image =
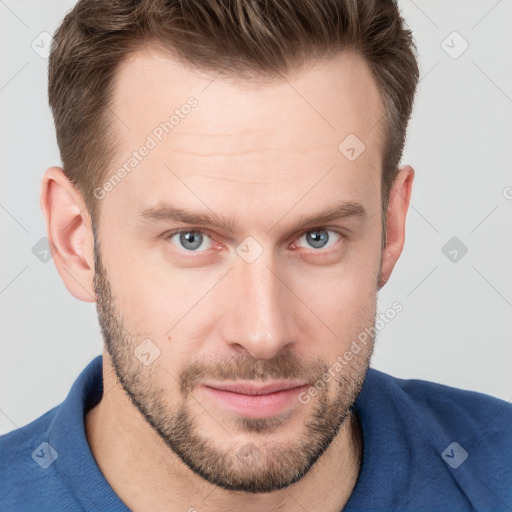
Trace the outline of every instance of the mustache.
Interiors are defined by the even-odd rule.
[[[186,396],[203,380],[207,379],[224,380],[253,380],[266,381],[272,379],[304,379],[310,384],[322,378],[323,374],[327,372],[328,366],[325,362],[319,359],[312,360],[303,358],[298,355],[289,352],[278,355],[274,358],[266,360],[253,358],[241,354],[229,356],[213,362],[206,363],[199,361],[192,362],[180,373],[179,382],[181,393]]]

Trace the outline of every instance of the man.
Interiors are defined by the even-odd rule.
[[[65,401],[38,420],[1,438],[1,510],[181,510],[196,511],[510,510],[512,506],[511,405],[491,397],[426,382],[398,380],[369,368],[375,337],[377,291],[388,281],[404,244],[405,223],[414,169],[399,165],[418,78],[414,46],[393,1],[345,0],[119,1],[81,0],[65,19],[55,35],[49,66],[49,93],[64,167],[47,169],[40,197],[56,267],[72,296],[96,303],[106,349],[79,376]]]

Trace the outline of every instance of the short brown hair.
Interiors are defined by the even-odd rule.
[[[115,154],[116,142],[113,129],[114,115],[111,109],[113,84],[118,66],[127,55],[149,43],[153,43],[195,68],[229,76],[245,78],[283,75],[314,59],[334,55],[344,49],[352,49],[360,53],[369,65],[378,86],[385,109],[382,126],[383,162],[381,185],[384,217],[387,210],[389,192],[397,173],[419,76],[415,47],[411,33],[406,27],[394,0],[80,0],[66,16],[54,36],[49,63],[49,95],[64,172],[80,191],[94,222],[99,208],[93,190],[103,181]]]

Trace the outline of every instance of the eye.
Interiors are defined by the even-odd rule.
[[[320,228],[318,229],[310,230],[303,234],[298,240],[305,239],[306,243],[311,247],[315,249],[325,249],[330,247],[334,245],[342,236],[338,233],[334,231],[326,229]]]
[[[196,250],[203,245],[203,242],[207,242],[206,247],[202,247],[204,251],[211,247],[211,240],[209,236],[202,232],[197,230],[183,230],[169,234],[168,239],[179,248],[192,252],[203,252]]]

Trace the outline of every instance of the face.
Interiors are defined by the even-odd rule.
[[[349,357],[344,356],[360,333],[374,326],[382,241],[380,174],[382,148],[377,127],[383,108],[369,69],[360,57],[348,52],[277,81],[243,82],[192,72],[164,55],[145,51],[132,55],[119,69],[112,108],[119,120],[114,126],[119,139],[115,163],[97,193],[101,205],[96,237],[96,267],[95,286],[99,319],[113,368],[135,407],[181,460],[198,475],[223,488],[251,492],[267,492],[282,488],[303,477],[331,443],[348,417],[364,379],[372,351],[372,339]],[[348,135],[357,155],[362,140],[366,149],[356,158],[342,143]]]

